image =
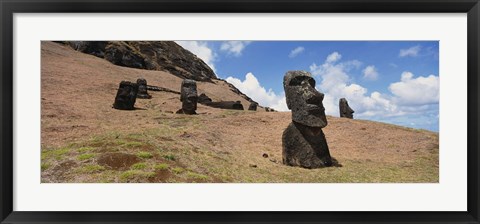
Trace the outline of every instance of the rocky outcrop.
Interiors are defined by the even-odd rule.
[[[94,55],[105,59],[116,65],[141,69],[166,71],[174,75],[184,79],[189,79],[199,81],[210,81],[217,78],[214,72],[205,62],[189,51],[172,41],[65,41],[61,43],[69,45],[74,49],[85,53]]]

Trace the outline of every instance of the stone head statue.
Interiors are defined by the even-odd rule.
[[[256,111],[257,109],[258,103],[254,102],[251,102],[249,106],[248,110],[251,110]]]
[[[150,97],[152,96],[148,94],[147,89],[147,83],[146,79],[142,78],[138,78],[140,79],[137,79],[137,84],[139,89],[138,91],[137,98],[148,99],[152,98]]]
[[[138,86],[136,83],[132,83],[128,81],[122,81],[119,86],[113,107],[116,109],[125,110],[133,110],[138,90]]]
[[[196,114],[195,110],[197,109],[197,100],[198,102],[197,87],[195,80],[185,79],[182,81],[181,90],[181,95],[180,99],[182,103],[182,109],[184,113],[189,114]]]
[[[292,120],[303,125],[322,128],[328,125],[325,113],[325,109],[322,103],[325,94],[318,92],[315,88],[315,81],[309,72],[301,71],[290,71],[285,74],[283,83],[286,96],[286,102],[288,107],[292,112]]]
[[[353,116],[354,110],[350,108],[346,99],[345,98],[341,98],[339,101],[339,105],[340,117],[344,117],[353,119]]]

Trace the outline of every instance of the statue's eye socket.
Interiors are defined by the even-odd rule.
[[[302,85],[303,82],[308,81],[308,84],[309,82],[310,86],[315,87],[315,80],[313,78],[305,76],[299,76],[301,77],[296,77],[291,80],[290,82],[290,86],[297,86]]]

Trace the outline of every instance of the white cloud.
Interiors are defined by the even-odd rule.
[[[439,102],[439,76],[430,75],[427,77],[420,76],[416,78],[413,78],[414,75],[410,72],[403,72],[401,76],[401,80],[402,81],[390,84],[389,89],[395,96],[399,104],[406,105],[412,105],[431,104]]]
[[[335,52],[328,56],[323,64],[317,66],[314,62],[309,68],[314,76],[320,78],[321,82],[317,82],[316,89],[325,94],[323,103],[328,115],[339,116],[338,105],[339,99],[343,97],[347,99],[350,105],[355,112],[354,117],[362,119],[368,119],[391,123],[418,128],[428,128],[432,130],[438,130],[438,106],[439,80],[438,76],[432,75],[425,77],[422,76],[415,78],[413,74],[409,72],[402,73],[400,81],[390,84],[389,89],[390,93],[382,93],[375,91],[369,94],[368,90],[360,85],[353,83],[348,73],[354,70],[359,70],[362,64],[357,60],[340,62],[341,55]],[[363,71],[368,71],[368,65]]]
[[[351,82],[348,72],[355,69],[359,69],[362,64],[360,61],[355,60],[337,63],[341,59],[341,55],[337,52],[334,52],[328,56],[322,65],[311,64],[310,69],[313,75],[322,77],[322,81],[317,85],[317,89],[321,92],[325,93],[324,104],[327,114],[335,116],[339,115],[338,106],[338,100],[341,98],[346,98],[358,116],[365,113],[366,115],[379,113],[376,111],[385,109],[392,110],[392,106],[387,102],[390,102],[379,93],[375,92],[370,95],[367,95],[367,89],[357,84]]]
[[[363,78],[367,79],[368,80],[377,80],[378,78],[378,72],[375,66],[371,65],[369,66],[367,66],[363,71]]]
[[[326,62],[328,63],[332,63],[337,61],[341,59],[342,56],[337,52],[333,52],[333,53],[327,56]]]
[[[291,51],[289,55],[290,58],[293,58],[297,56],[302,53],[305,49],[305,48],[300,46],[296,48]]]
[[[414,57],[418,56],[419,51],[420,53],[421,47],[422,46],[418,45],[405,49],[401,49],[399,53],[399,57],[407,57],[409,56]]]
[[[198,41],[174,41],[178,44],[184,48],[188,50],[194,54],[198,56],[197,57],[201,59],[215,72],[215,67],[214,62],[216,58],[216,54],[215,53],[212,49],[208,47],[206,42]]]
[[[264,106],[273,108],[278,111],[288,111],[287,107],[284,93],[282,94],[277,94],[271,89],[267,90],[261,85],[256,77],[251,73],[246,73],[244,81],[233,77],[226,78],[226,81],[232,84],[242,92],[260,104],[260,106]]]
[[[241,56],[242,52],[245,48],[247,45],[251,43],[251,41],[226,41],[221,44],[220,50],[223,51],[227,52],[227,54],[231,54],[237,57],[240,56]]]

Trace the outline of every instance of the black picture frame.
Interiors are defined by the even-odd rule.
[[[326,0],[231,0],[227,1],[213,0],[89,0],[82,1],[73,0],[0,0],[1,18],[1,40],[0,44],[1,54],[0,66],[2,71],[1,80],[1,109],[0,113],[1,131],[0,140],[1,144],[0,161],[0,223],[372,223],[479,223],[479,152],[478,120],[480,95],[478,90],[480,86],[479,53],[479,21],[480,7],[479,0]],[[13,129],[13,120],[15,113],[13,106],[13,13],[84,13],[169,13],[173,12],[188,13],[330,13],[467,13],[468,33],[468,165],[468,211],[464,212],[237,212],[233,211],[229,212],[25,212],[13,211]]]

